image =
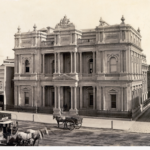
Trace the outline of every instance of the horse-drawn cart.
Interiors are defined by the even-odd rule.
[[[18,128],[18,122],[14,121],[10,119],[8,119],[10,118],[6,116],[0,119],[0,144],[3,145],[7,145],[8,143],[7,138],[8,140],[8,137],[17,132]]]
[[[64,116],[53,116],[54,120],[56,117],[57,125],[58,123],[58,127],[59,129],[60,122],[65,126],[63,127],[70,130],[79,129],[82,125],[83,118],[79,116],[66,116],[68,117]]]

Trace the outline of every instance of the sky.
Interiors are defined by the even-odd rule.
[[[150,44],[150,0],[0,0],[0,64],[7,56],[10,58],[14,58],[14,51],[12,50],[14,47],[14,35],[17,31],[19,25],[21,29],[21,32],[25,32],[32,31],[35,23],[38,29],[44,28],[49,26],[54,28],[59,21],[66,15],[70,20],[72,22],[80,29],[85,29],[94,28],[99,25],[100,16],[104,20],[111,25],[120,24],[122,15],[124,15],[125,23],[130,25],[137,30],[139,26],[141,31],[142,39],[142,45],[143,53],[146,54],[147,59],[147,63],[150,64],[150,53],[149,51],[150,47],[149,42]]]

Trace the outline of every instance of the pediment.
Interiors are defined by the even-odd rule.
[[[109,91],[111,92],[116,92],[116,91],[112,89],[112,90]]]
[[[63,75],[55,77],[54,80],[61,80],[59,81],[64,80],[62,81],[66,80],[70,80],[75,81],[77,80],[75,79],[74,78],[69,76],[65,74],[63,74]]]

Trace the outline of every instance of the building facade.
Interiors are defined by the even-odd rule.
[[[53,28],[49,27],[38,30],[35,24],[32,32],[22,32],[18,26],[18,33],[15,34],[15,45],[14,49],[15,55],[15,72],[14,77],[15,91],[15,107],[22,106],[28,108],[33,108],[37,107],[46,112],[52,113],[55,115],[65,112],[72,114],[89,115],[106,115],[104,114],[126,115],[141,104],[147,99],[147,82],[145,77],[147,71],[146,56],[142,53],[143,51],[141,47],[141,37],[139,28],[137,32],[131,25],[125,24],[124,17],[121,18],[121,23],[116,25],[110,25],[101,19],[99,25],[92,29],[79,30],[66,16]]]
[[[14,76],[14,59],[8,59],[7,57],[7,59],[3,61],[3,63],[0,67],[0,109],[2,110],[6,110],[9,106],[9,108],[14,106],[14,84],[13,80]]]

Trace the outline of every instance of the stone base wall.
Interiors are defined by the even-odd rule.
[[[132,112],[130,111],[122,111],[124,112],[120,111],[108,111],[94,110],[79,110],[79,115],[87,116],[100,117],[110,117],[114,118],[112,117],[117,118],[132,118]]]
[[[7,105],[6,108],[6,110],[12,111],[23,112],[37,113],[35,112],[40,113],[49,114],[53,114],[53,108],[49,107],[36,107],[38,108],[34,107],[21,106],[17,106]]]

